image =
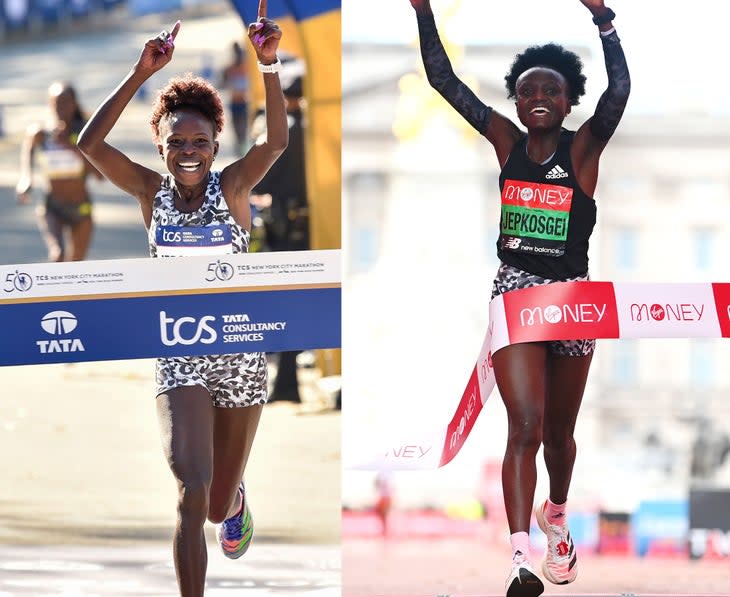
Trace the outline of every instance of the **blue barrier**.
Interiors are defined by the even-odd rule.
[[[665,545],[672,544],[677,553],[682,553],[687,541],[688,528],[689,508],[687,500],[668,500],[646,500],[641,502],[632,517],[631,523],[635,552],[642,557],[650,553],[653,544],[658,543]]]
[[[303,251],[258,254],[98,261],[0,266],[0,329],[4,339],[0,346],[0,366],[249,352],[274,352],[341,347],[341,294],[339,276],[339,251]]]
[[[155,357],[248,352],[275,352],[340,347],[340,288],[286,291],[201,293],[187,295],[65,301],[0,306],[0,326],[6,339],[0,349],[0,365],[16,365],[130,359]]]

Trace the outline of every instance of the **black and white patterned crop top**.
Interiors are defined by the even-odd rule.
[[[148,233],[149,248],[151,257],[164,257],[194,255],[242,253],[248,252],[250,234],[236,222],[230,213],[220,185],[220,171],[210,171],[204,202],[198,210],[189,213],[181,212],[175,207],[174,196],[174,181],[171,175],[164,176],[162,184],[153,201],[152,218]]]

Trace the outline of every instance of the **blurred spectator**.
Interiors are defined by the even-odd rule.
[[[392,507],[393,495],[393,485],[391,473],[384,471],[380,471],[375,478],[376,500],[374,510],[381,524],[381,532],[383,537],[388,536],[388,529],[389,515]]]
[[[214,59],[210,53],[205,52],[201,54],[201,68],[200,66],[199,76],[205,79],[214,84],[215,84],[214,78],[215,74],[215,70]]]
[[[281,83],[287,106],[289,130],[289,145],[258,185],[253,188],[252,204],[262,207],[261,218],[265,230],[264,249],[274,251],[286,251],[305,250],[310,249],[308,207],[306,185],[303,110],[303,87],[304,62],[293,57],[281,57],[283,69],[280,75]],[[301,402],[297,377],[297,351],[279,353],[278,368],[269,402],[278,401]],[[257,115],[252,131],[258,138],[266,133],[261,130],[264,120],[263,113]]]
[[[17,200],[22,203],[31,203],[31,192],[36,166],[39,166],[45,180],[44,201],[36,210],[39,228],[47,247],[49,261],[82,260],[86,257],[93,232],[92,205],[86,182],[87,177],[91,174],[101,179],[101,175],[86,159],[76,147],[77,138],[86,121],[86,117],[79,105],[75,89],[68,83],[54,82],[48,89],[50,117],[47,123],[33,125],[29,128],[21,150],[20,176],[16,188]]]
[[[29,4],[28,0],[4,0],[3,4],[4,10],[4,16],[8,25],[11,27],[16,27],[26,23],[29,15]]]
[[[232,43],[232,62],[223,69],[220,87],[228,91],[229,95],[229,109],[232,119],[236,140],[236,149],[237,155],[243,155],[248,148],[248,124],[249,80],[245,52],[242,46],[237,42]]]
[[[726,433],[717,429],[712,422],[703,418],[699,423],[697,433],[692,447],[691,460],[691,476],[694,481],[707,481],[712,480],[716,472],[724,463],[730,453],[730,436]]]

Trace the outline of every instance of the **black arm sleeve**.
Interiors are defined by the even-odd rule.
[[[433,14],[417,14],[421,53],[427,78],[431,86],[442,95],[456,111],[470,123],[479,133],[485,134],[492,111],[491,107],[485,105],[455,74],[438,34]]]
[[[608,86],[600,98],[590,124],[591,133],[598,139],[607,140],[612,136],[616,129],[627,104],[631,86],[628,68],[618,35],[613,31],[610,35],[601,36],[608,79]]]

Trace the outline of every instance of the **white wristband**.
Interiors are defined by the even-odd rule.
[[[276,61],[270,64],[263,64],[259,62],[257,63],[259,71],[263,73],[279,73],[282,69],[282,64],[277,56]]]
[[[605,31],[601,31],[599,32],[601,37],[607,37],[616,31],[617,30],[613,27],[610,29]]]

